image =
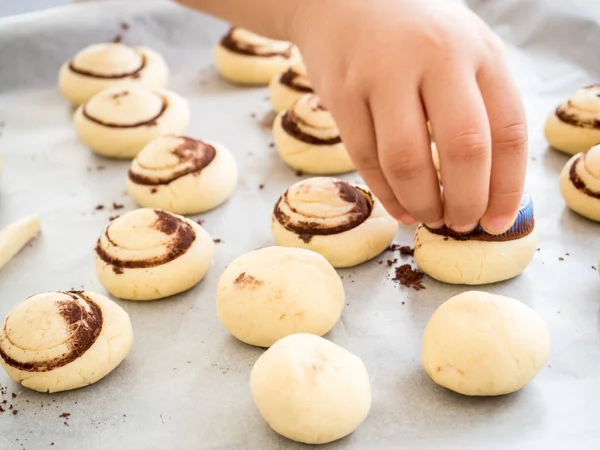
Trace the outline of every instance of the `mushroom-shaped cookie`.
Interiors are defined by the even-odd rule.
[[[127,184],[128,192],[140,206],[157,208],[178,214],[195,214],[207,211],[216,207],[228,199],[236,187],[238,176],[236,163],[230,152],[221,145],[184,137],[170,135],[157,138],[145,147],[132,162],[129,172]]]
[[[453,284],[477,285],[498,282],[515,277],[526,268],[534,256],[537,244],[532,200],[526,193],[522,199],[517,218],[513,225],[506,233],[499,235],[488,234],[479,226],[469,233],[458,233],[445,226],[439,229],[432,229],[421,223],[417,229],[414,241],[414,258],[419,267],[428,275],[440,281]]]
[[[174,93],[166,90],[151,90],[140,85],[128,84],[106,89],[93,97],[78,108],[73,119],[75,128],[80,140],[97,153],[108,157],[121,158],[133,158],[149,143],[158,137],[169,134],[184,134],[189,124],[190,116],[189,108],[186,100]]]
[[[589,219],[600,222],[600,144],[583,153],[578,154],[572,157],[567,163],[561,173],[560,178],[560,190],[569,208],[581,215]]]
[[[214,243],[209,234],[197,223],[185,218],[157,209],[144,208],[132,211],[112,221],[105,229],[98,240],[95,248],[96,274],[102,285],[113,295],[119,298],[131,300],[152,300],[170,296],[192,288],[203,278],[212,264],[214,253]]]
[[[68,292],[48,292],[35,295],[18,304],[8,315],[0,334],[0,362],[10,377],[28,388],[42,392],[55,392],[79,388],[96,382],[116,368],[127,355],[132,345],[133,333],[128,314],[114,302],[103,296],[89,291],[72,291]]]
[[[355,168],[343,143],[335,121],[330,112],[323,107],[319,98],[312,94],[305,94],[288,110],[283,111],[278,114],[273,124],[273,136],[279,154],[286,164],[294,169],[317,175],[333,175],[353,171]]]
[[[216,47],[214,51],[216,67],[221,76],[234,83],[249,85],[267,85],[274,76],[282,72],[292,65],[301,60],[300,54],[297,48],[289,42],[269,39],[253,33],[245,29],[233,26]]]
[[[358,265],[378,255],[388,247],[396,235],[398,224],[387,212],[366,187],[327,177],[317,177],[301,181],[291,186],[279,199],[272,214],[272,230],[276,243],[283,246],[303,248],[314,251],[324,256],[333,266],[338,268]]]
[[[273,77],[269,86],[270,96],[270,100],[274,111],[278,113],[282,111],[290,109],[299,98],[308,93],[313,93],[313,89],[307,75],[305,65],[300,61],[285,71]]]
[[[87,47],[79,52],[69,61],[62,66],[59,73],[59,87],[64,96],[73,104],[77,106],[85,102],[98,93],[107,88],[112,87],[125,81],[139,83],[151,89],[162,89],[167,85],[169,72],[167,66],[161,55],[150,49],[143,47],[132,47],[119,43],[99,43]]]
[[[578,90],[568,99],[549,115],[545,127],[546,139],[553,148],[572,155],[586,151],[600,142],[600,85],[593,85]]]

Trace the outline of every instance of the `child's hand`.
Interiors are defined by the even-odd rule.
[[[457,231],[470,231],[479,221],[488,232],[501,233],[507,230],[515,219],[522,193],[527,161],[527,130],[525,116],[519,94],[508,71],[499,40],[479,18],[459,3],[449,0],[396,0],[380,1],[350,0],[302,0],[289,25],[289,38],[299,46],[316,90],[335,117],[346,145],[360,174],[392,215],[408,224],[418,220],[437,228],[445,223]],[[431,155],[429,136],[426,123],[429,118],[440,155],[444,188],[443,203]]]

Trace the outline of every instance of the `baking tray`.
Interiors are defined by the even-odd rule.
[[[58,67],[82,47],[123,34],[124,43],[147,45],[164,54],[172,70],[171,88],[190,99],[192,112],[190,135],[221,142],[233,151],[240,169],[240,184],[232,199],[217,210],[200,216],[211,235],[224,241],[216,246],[216,262],[204,280],[190,292],[166,300],[147,303],[117,302],[130,313],[135,333],[134,347],[126,361],[104,380],[84,389],[52,395],[27,391],[0,374],[7,400],[19,414],[0,414],[0,449],[244,449],[253,450],[305,448],[273,433],[254,408],[248,386],[250,368],[262,351],[236,341],[218,324],[215,305],[216,281],[227,264],[240,254],[272,243],[269,214],[280,193],[299,178],[276,156],[264,118],[269,112],[266,89],[241,89],[219,79],[212,65],[211,48],[227,25],[163,1],[82,3],[41,13],[0,20],[0,149],[5,161],[0,183],[0,225],[32,213],[41,214],[44,232],[0,273],[0,316],[29,295],[40,291],[82,288],[104,293],[95,277],[92,247],[110,216],[136,208],[124,192],[128,163],[99,158],[77,141],[71,122],[71,110],[56,88]],[[391,269],[376,261],[398,257],[391,253],[354,269],[341,270],[348,300],[340,322],[327,337],[362,357],[371,375],[374,405],[365,423],[350,437],[323,447],[329,449],[574,449],[600,449],[600,343],[599,322],[600,278],[594,269],[600,256],[600,227],[566,210],[559,193],[557,177],[568,157],[548,149],[542,134],[544,118],[563,98],[577,88],[598,81],[600,70],[598,8],[593,2],[479,1],[471,5],[506,40],[509,60],[528,109],[531,140],[527,190],[535,201],[540,250],[527,270],[513,281],[482,287],[485,291],[514,297],[533,307],[549,323],[553,349],[546,368],[522,392],[497,398],[461,397],[432,383],[421,368],[420,345],[423,328],[438,305],[468,287],[444,285],[427,278],[422,292],[400,287],[389,279]],[[410,245],[414,229],[401,226],[395,242]],[[113,202],[125,208],[113,211]],[[124,33],[120,23],[131,25]],[[358,181],[357,174],[344,179]]]

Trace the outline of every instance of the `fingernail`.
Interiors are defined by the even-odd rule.
[[[442,220],[426,224],[428,228],[433,229],[439,229],[443,227],[444,225],[444,221]]]
[[[484,230],[491,234],[498,235],[504,233],[509,230],[512,226],[514,222],[515,218],[512,216],[505,216],[501,217],[498,217],[485,222]]]
[[[477,225],[477,223],[473,223],[475,224],[472,224],[464,226],[456,226],[454,225],[450,226],[451,229],[458,233],[466,233],[472,231]]]
[[[400,220],[403,224],[408,225],[413,225],[416,221],[416,220],[412,215],[408,214],[405,214],[400,217]]]

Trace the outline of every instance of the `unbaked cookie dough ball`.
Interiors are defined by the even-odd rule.
[[[319,97],[312,94],[305,94],[288,110],[280,112],[276,117],[273,124],[273,135],[275,144],[279,154],[286,164],[293,168],[307,173],[319,175],[332,175],[354,171],[355,168],[343,143],[336,122],[332,116],[321,104]]]
[[[124,360],[132,347],[133,333],[128,314],[118,305],[104,296],[88,291],[71,291],[67,292],[48,292],[35,295],[18,304],[8,315],[0,332],[0,362],[10,378],[26,387],[37,391],[50,393],[80,388],[96,382],[108,374]]]
[[[313,93],[313,89],[307,75],[306,69],[303,62],[299,61],[287,70],[273,77],[269,86],[271,103],[275,112],[279,112],[290,109],[294,104],[298,100],[304,95],[308,93]]]
[[[371,388],[368,373],[361,359],[347,350],[323,338],[308,334],[294,334],[280,340],[258,358],[251,372],[250,387],[254,402],[261,415],[273,430],[291,440],[309,444],[324,444],[341,438],[355,431],[368,415],[371,405]]]
[[[112,87],[125,81],[139,83],[151,89],[162,89],[167,85],[169,73],[167,65],[161,55],[150,49],[143,47],[132,47],[119,43],[99,43],[87,47],[79,52],[69,61],[62,66],[59,72],[59,87],[64,96],[73,104],[77,106],[85,102],[106,88]]]
[[[560,190],[569,208],[581,215],[589,219],[600,222],[600,144],[586,152],[575,155],[568,161],[561,173],[560,178]]]
[[[301,60],[300,54],[297,48],[289,42],[269,39],[258,35],[240,27],[232,27],[229,32],[225,35],[215,49],[214,54],[217,71],[226,79],[234,83],[249,85],[267,85],[274,76],[284,71],[289,67]]]
[[[230,264],[219,279],[217,290],[217,315],[224,327],[236,338],[248,344],[267,348],[282,337],[299,332],[323,335],[330,331],[338,321],[345,303],[345,296],[341,280],[332,266],[319,254],[302,249],[279,247],[267,247],[244,254]]]
[[[435,383],[461,394],[473,396],[493,396],[511,393],[521,389],[535,377],[545,364],[550,352],[550,338],[548,328],[543,319],[532,309],[516,300],[507,297],[474,291],[469,291],[453,297],[438,308],[431,318],[425,329],[422,346],[422,361],[425,370]]]
[[[593,85],[578,90],[566,101],[559,106],[555,111],[551,113],[546,122],[545,129],[546,139],[553,148],[572,155],[583,152],[600,143],[600,85]]]
[[[96,273],[99,280],[109,293],[119,298],[130,300],[154,300],[170,296],[190,289],[204,277],[213,262],[214,244],[209,234],[194,221],[157,209],[144,208],[132,211],[114,220],[107,226],[98,240],[95,249]]]
[[[380,254],[391,244],[398,230],[398,222],[388,214],[379,201],[366,187],[327,177],[317,177],[301,181],[291,186],[279,199],[272,214],[272,231],[276,243],[282,246],[303,248],[314,251],[322,255],[336,268],[356,266]]]
[[[160,136],[170,134],[184,134],[189,124],[190,116],[189,108],[186,100],[174,93],[166,90],[151,90],[140,85],[128,84],[106,89],[93,97],[78,108],[74,116],[74,125],[80,140],[97,153],[107,157],[122,158],[133,158],[150,142]]]
[[[178,214],[197,214],[217,207],[229,198],[237,185],[238,173],[235,161],[231,153],[221,145],[185,137],[170,135],[157,138],[145,147],[132,162],[128,176],[127,191],[140,206],[157,208]]]
[[[525,193],[515,223],[506,233],[499,235],[488,234],[479,226],[470,233],[457,233],[446,227],[434,230],[421,223],[417,229],[414,241],[414,258],[419,267],[429,276],[443,282],[453,284],[479,285],[498,282],[518,276],[528,265],[536,252],[537,240],[532,199]]]

